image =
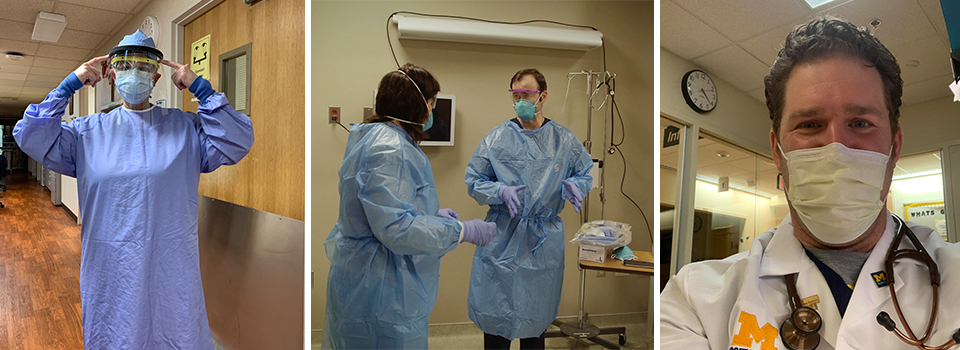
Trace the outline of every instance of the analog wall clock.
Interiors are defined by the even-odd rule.
[[[684,75],[682,79],[682,94],[686,103],[693,109],[699,113],[706,113],[711,111],[717,106],[718,98],[717,90],[715,84],[708,74],[700,70],[691,70]]]

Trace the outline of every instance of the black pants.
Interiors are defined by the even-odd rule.
[[[512,340],[511,340],[495,335],[484,333],[484,350],[509,350]],[[533,338],[520,338],[520,348],[524,350],[529,349],[536,349],[540,350],[545,349],[545,340],[543,332],[539,337]]]

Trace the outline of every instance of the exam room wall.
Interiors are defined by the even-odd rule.
[[[641,207],[648,217],[653,214],[653,103],[654,73],[653,2],[616,2],[584,1],[544,2],[365,2],[314,1],[312,8],[312,90],[313,210],[312,269],[316,272],[312,294],[312,329],[323,328],[329,263],[322,245],[338,217],[338,172],[348,134],[338,126],[327,122],[327,106],[340,106],[344,124],[362,121],[362,107],[372,105],[374,89],[383,75],[396,67],[385,38],[384,23],[393,11],[411,11],[513,21],[539,18],[595,26],[605,35],[608,70],[617,73],[617,102],[624,118],[627,137],[621,148],[627,157],[625,190]],[[465,168],[478,143],[487,132],[514,114],[507,91],[511,75],[521,68],[536,67],[547,77],[549,94],[543,114],[572,130],[582,140],[586,135],[586,84],[582,77],[573,80],[565,110],[561,113],[568,72],[587,70],[603,71],[601,49],[583,52],[497,46],[396,40],[395,25],[390,32],[400,63],[413,62],[431,71],[441,83],[442,92],[457,95],[456,147],[423,147],[432,163],[441,206],[455,209],[464,219],[485,217],[486,210],[467,195],[463,179]],[[598,277],[590,271],[587,278],[585,310],[594,315],[648,311],[649,276]],[[430,324],[468,322],[466,300],[474,246],[465,244],[443,257],[439,297],[431,317]],[[634,206],[619,193],[619,181],[624,168],[618,156],[608,156],[606,218],[629,223],[634,226],[632,249],[652,250],[646,224]],[[559,316],[576,316],[579,285],[576,245],[566,244],[564,281]],[[603,110],[594,113],[593,154],[599,158],[603,140]],[[568,204],[562,215],[568,241],[579,227],[579,217]],[[601,217],[596,189],[591,192],[591,220]]]
[[[208,13],[223,13],[213,20],[206,20],[202,17],[193,21],[207,21],[199,31],[202,35],[211,34],[211,54],[215,59],[221,53],[252,42],[251,112],[247,113],[253,122],[255,141],[250,153],[238,164],[220,168],[215,172],[201,175],[200,194],[232,203],[299,220],[305,220],[304,167],[304,104],[302,99],[305,80],[302,67],[304,52],[304,2],[299,0],[282,0],[262,1],[253,5],[247,5],[240,1],[198,0],[156,0],[150,2],[115,35],[96,51],[98,55],[105,55],[126,35],[136,31],[145,16],[155,16],[159,21],[161,34],[156,43],[167,59],[173,59],[175,51],[171,38],[173,32],[171,22],[188,8],[209,3],[212,7]],[[194,96],[185,90],[181,92],[170,82],[170,68],[161,68],[162,76],[150,97],[152,101],[164,99],[170,101],[171,95],[183,93],[183,109],[196,112],[196,103],[188,100]],[[209,80],[219,92],[216,60],[210,65],[212,76]],[[185,29],[184,41],[187,45],[195,40]]]

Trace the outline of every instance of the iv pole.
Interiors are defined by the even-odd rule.
[[[572,337],[578,339],[586,339],[609,349],[620,349],[620,347],[598,336],[602,334],[619,334],[619,345],[626,344],[625,327],[614,327],[600,328],[587,322],[584,311],[585,269],[580,268],[580,283],[578,321],[564,323],[556,319],[551,323],[559,327],[560,331],[548,331],[544,333],[544,337]],[[594,83],[611,79],[615,79],[616,75],[609,72],[595,72],[593,70],[568,73],[568,76],[585,75],[587,82],[587,94],[589,95],[587,103],[587,136],[582,144],[592,159],[592,113],[595,109],[593,101],[600,89],[602,83]],[[600,183],[598,187],[600,191],[601,208],[605,202],[604,187],[604,179],[605,171],[603,167],[607,153],[612,153],[611,149],[604,151],[599,162]],[[589,208],[590,200],[589,195],[583,198],[581,225],[589,221]],[[604,147],[608,146],[607,133],[608,128],[606,118],[604,118]],[[615,93],[608,84],[608,97],[612,97]],[[612,107],[610,109],[612,118],[614,112]],[[601,108],[606,104],[606,100],[601,104]],[[603,217],[603,209],[601,209],[601,218]]]

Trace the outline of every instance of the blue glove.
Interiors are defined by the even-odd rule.
[[[498,197],[505,202],[508,207],[511,218],[515,217],[521,204],[518,196],[518,192],[526,188],[526,185],[516,186],[508,186],[504,185],[499,188],[498,193]]]
[[[582,208],[582,204],[583,198],[581,194],[577,185],[571,181],[563,180],[562,183],[564,187],[565,191],[566,200],[569,200],[574,207],[575,211],[579,213]]]
[[[496,232],[496,223],[489,223],[479,219],[475,219],[466,222],[462,222],[464,232],[461,242],[467,242],[472,243],[478,246],[486,246],[491,242]]]
[[[443,208],[445,209],[440,209],[438,213],[438,216],[451,219],[457,220],[459,221],[460,219],[457,213],[451,209],[447,208]]]

